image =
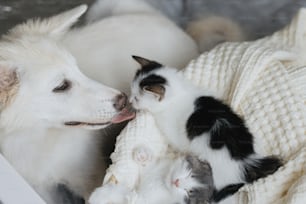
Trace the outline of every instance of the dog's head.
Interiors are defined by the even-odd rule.
[[[86,10],[87,6],[81,6],[71,10],[44,20],[31,20],[14,28],[5,36],[0,40],[0,128],[12,128],[37,127],[42,126],[48,128],[56,128],[78,126],[89,128],[101,128],[106,126],[110,123],[120,122],[134,116],[126,108],[126,96],[118,91],[98,83],[88,78],[80,72],[76,62],[72,55],[63,48],[60,43],[61,38],[69,28]]]

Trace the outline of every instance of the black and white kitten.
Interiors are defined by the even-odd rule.
[[[152,113],[159,127],[165,136],[169,144],[178,151],[190,152],[197,156],[202,160],[207,160],[210,164],[212,169],[214,182],[216,189],[212,201],[218,202],[239,190],[245,183],[249,183],[273,173],[282,165],[281,160],[274,156],[262,157],[255,153],[254,148],[252,135],[241,118],[231,110],[231,108],[209,94],[193,85],[183,77],[181,73],[176,69],[165,67],[159,63],[139,57],[133,56],[136,61],[142,65],[141,69],[137,71],[131,87],[131,101],[135,109],[145,109]]]

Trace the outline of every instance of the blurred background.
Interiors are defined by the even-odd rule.
[[[255,39],[269,34],[279,29],[288,23],[299,8],[305,6],[306,8],[306,0],[143,0],[148,2],[160,10],[167,15],[179,25],[183,27],[189,21],[200,17],[212,15],[224,16],[233,20],[240,24],[249,36],[249,39]],[[28,18],[49,16],[83,3],[90,5],[95,1],[93,0],[0,0],[0,34],[4,33],[14,25],[23,21]]]
[[[92,4],[95,0],[0,0],[0,34],[5,33],[8,29],[17,24],[26,20],[26,19],[40,17],[44,17],[53,15],[83,3],[88,4]]]

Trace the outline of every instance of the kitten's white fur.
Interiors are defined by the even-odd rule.
[[[242,182],[240,167],[240,163],[231,159],[228,151],[226,148],[216,151],[209,147],[208,138],[210,137],[198,137],[191,141],[187,138],[186,129],[186,122],[194,110],[194,102],[197,97],[205,95],[214,95],[209,91],[198,89],[183,77],[182,73],[172,68],[163,67],[163,68],[154,71],[155,74],[162,76],[168,81],[164,98],[160,101],[156,100],[153,95],[147,92],[143,92],[139,88],[139,82],[147,75],[140,76],[133,82],[131,90],[131,102],[136,109],[144,109],[150,111],[154,116],[159,127],[171,146],[179,151],[190,152],[199,156],[203,160],[207,160],[210,164],[212,168],[214,181],[217,188],[221,188],[230,183],[238,183]]]
[[[168,158],[164,158],[157,162],[146,168],[148,169],[143,171],[147,172],[143,174],[139,183],[137,190],[141,202],[138,202],[139,204],[144,203],[150,204],[165,203],[183,203],[186,192],[183,188],[190,188],[190,186],[196,186],[196,184],[193,180],[189,179],[185,179],[181,182],[182,186],[178,187],[174,186],[173,182],[178,178],[185,178],[189,174],[182,157],[175,160]]]

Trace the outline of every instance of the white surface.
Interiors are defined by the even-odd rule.
[[[0,204],[45,204],[45,203],[38,195],[24,180],[10,165],[2,155],[0,153]]]

